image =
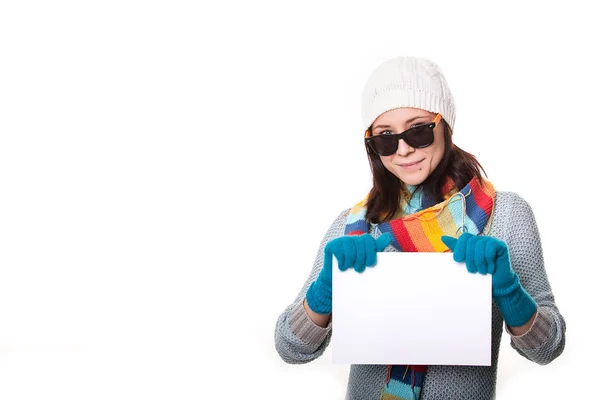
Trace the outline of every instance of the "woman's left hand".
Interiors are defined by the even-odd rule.
[[[489,236],[478,236],[468,233],[464,233],[458,239],[442,235],[441,240],[454,254],[454,261],[459,262],[465,262],[468,272],[492,275],[492,295],[499,307],[507,324],[511,326],[520,326],[529,321],[536,311],[537,307],[534,301],[520,284],[519,279],[511,265],[508,247],[505,242]]]
[[[466,262],[467,270],[472,273],[479,273],[483,275],[492,274],[492,287],[494,290],[508,287],[514,282],[515,274],[511,266],[508,249],[506,243],[495,238],[487,236],[478,236],[468,233],[464,233],[457,239],[447,236],[440,237],[444,243],[454,254],[454,260],[457,262]]]

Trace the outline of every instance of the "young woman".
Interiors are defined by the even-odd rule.
[[[482,176],[482,169],[476,158],[453,144],[452,131],[455,119],[454,101],[445,79],[436,65],[428,60],[409,57],[389,60],[374,70],[365,87],[362,103],[366,148],[373,176],[373,186],[366,198],[351,208],[343,211],[333,222],[324,237],[309,277],[294,303],[288,306],[278,319],[275,332],[275,345],[282,359],[289,363],[307,363],[320,356],[329,343],[331,335],[331,292],[332,256],[336,257],[340,269],[366,273],[365,268],[375,266],[377,251],[445,252],[452,251],[457,262],[464,262],[468,273],[492,274],[492,365],[488,367],[471,366],[351,365],[346,399],[368,400],[393,399],[489,399],[495,396],[496,372],[503,322],[511,338],[511,346],[523,356],[539,364],[547,364],[560,355],[564,348],[566,324],[557,307],[545,272],[540,238],[533,213],[528,203],[515,193],[495,191],[493,184]]]

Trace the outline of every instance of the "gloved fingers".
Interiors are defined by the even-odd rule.
[[[459,242],[456,247],[459,247],[461,243],[461,238],[464,243],[465,253],[465,260],[466,266],[468,271],[472,273],[477,273],[477,267],[474,260],[475,256],[475,246],[477,242],[477,237],[471,234],[463,238],[464,234],[459,238]]]
[[[323,269],[324,270],[326,270],[326,268],[329,268],[329,270],[332,270],[332,259],[333,255],[331,249],[327,244],[324,249]]]
[[[489,242],[486,238],[480,237],[476,237],[474,247],[474,260],[478,273],[484,275],[488,274],[488,265],[487,260],[485,256],[485,251]]]
[[[354,237],[342,237],[343,251],[339,251],[344,253],[345,259],[344,266],[345,266],[344,270],[348,269],[353,267],[355,263],[357,254],[355,242]]]
[[[496,264],[498,248],[497,243],[492,241],[488,241],[485,248],[485,255],[488,273],[493,274],[496,272]]]
[[[392,243],[393,239],[393,237],[391,233],[387,232],[385,233],[384,233],[376,239],[375,244],[376,242],[376,251],[378,252],[382,252],[386,247]]]
[[[353,268],[358,272],[362,272],[365,270],[366,256],[366,243],[369,239],[373,240],[372,236],[367,234],[359,236],[353,236],[356,252],[356,256]]]
[[[473,237],[473,235],[468,233],[463,233],[458,239],[456,244],[454,248],[454,260],[457,262],[465,262],[467,253],[467,244],[470,237]]]
[[[332,256],[336,257],[338,263],[338,267],[341,271],[345,271],[347,269],[345,261],[345,254],[342,242],[340,237],[329,242],[325,247],[324,268],[328,265],[331,270],[332,266]]]
[[[496,260],[496,264],[499,265],[506,265],[507,269],[511,270],[512,268],[510,265],[510,259],[509,250],[507,244],[503,241],[497,240]]]
[[[374,266],[376,263],[376,253],[385,249],[393,240],[393,236],[389,233],[385,233],[376,240],[370,234],[366,234],[358,236],[343,236],[332,240],[325,246],[324,253],[324,268],[331,268],[332,256],[335,256],[338,262],[338,268],[343,271],[353,267],[357,272],[363,272],[367,266]]]
[[[366,254],[365,263],[366,267],[371,267],[375,265],[376,264],[377,250],[378,245],[376,241],[371,237],[372,240],[365,240],[365,256]]]

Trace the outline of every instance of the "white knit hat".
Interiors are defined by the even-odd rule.
[[[455,102],[444,77],[436,64],[426,59],[411,57],[400,57],[386,61],[374,70],[368,80],[363,91],[362,114],[364,129],[368,129],[379,115],[396,108],[405,107],[416,108],[440,114],[452,130],[455,122]]]

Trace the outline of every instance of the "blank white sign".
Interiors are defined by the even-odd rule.
[[[341,272],[334,256],[333,265],[332,350],[333,362],[341,364],[375,364],[450,365],[472,365],[491,366],[491,275],[469,274],[464,263],[455,263],[451,253],[416,253],[385,252],[377,254],[377,265],[366,269],[362,274],[351,269]]]

